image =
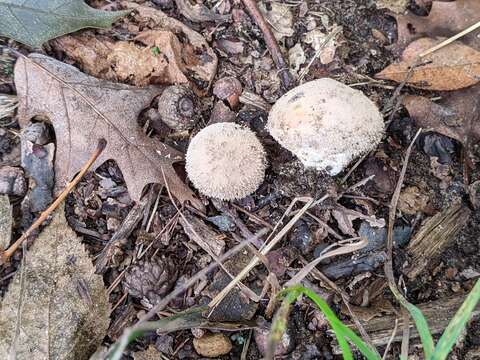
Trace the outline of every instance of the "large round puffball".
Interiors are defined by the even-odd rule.
[[[331,175],[335,175],[342,171],[351,161],[360,155],[375,149],[381,140],[384,132],[384,124],[382,115],[375,104],[360,91],[351,88],[333,79],[323,78],[303,84],[289,91],[276,102],[269,113],[268,129],[273,138],[299,158],[305,166],[327,171]]]
[[[186,156],[186,168],[188,176],[195,187],[203,194],[209,197],[225,200],[240,199],[256,191],[264,179],[266,164],[266,156],[262,145],[254,133],[249,129],[234,123],[216,123],[206,127],[193,137],[189,145]]]

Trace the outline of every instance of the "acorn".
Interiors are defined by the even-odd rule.
[[[166,88],[162,93],[158,100],[157,108],[161,121],[173,130],[183,131],[192,129],[200,119],[198,111],[198,99],[191,89],[183,85],[174,85]]]

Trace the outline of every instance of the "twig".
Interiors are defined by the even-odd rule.
[[[171,194],[167,180],[162,166],[162,169],[161,167],[163,178],[169,198],[183,220],[189,228],[193,234],[195,239],[194,241],[205,251],[209,254],[221,268],[230,278],[234,279],[234,277],[231,273],[219,259],[208,247],[204,246],[202,239],[195,229],[182,212],[178,207],[175,202]],[[245,295],[250,299],[256,302],[260,300],[257,296],[255,292],[242,283],[240,281],[237,285],[244,295]]]
[[[406,152],[404,162],[391,202],[389,212],[389,219],[387,231],[387,259],[384,265],[384,269],[387,279],[389,287],[392,292],[403,307],[407,308],[410,304],[401,293],[397,287],[394,276],[393,269],[393,231],[396,214],[396,211],[402,186],[406,172],[410,156],[414,145],[418,137],[423,129],[419,129],[410,144]],[[408,329],[404,327],[404,340],[408,333]],[[408,321],[406,325],[408,328]]]
[[[390,347],[396,335],[397,330],[398,326],[398,319],[395,319],[395,325],[390,338],[386,346],[382,360],[386,360]]]
[[[402,333],[401,354],[400,358],[403,359],[408,359],[409,352],[410,330],[410,323],[409,314],[407,310],[403,307],[401,311],[403,319]]]
[[[263,34],[266,45],[272,57],[275,64],[279,71],[280,78],[284,87],[288,89],[292,81],[292,77],[288,69],[288,65],[284,59],[280,48],[270,27],[263,16],[258,7],[256,0],[242,0],[243,3],[248,12]]]
[[[142,324],[149,320],[165,307],[171,301],[188,289],[198,281],[216,268],[219,264],[218,262],[214,261],[207,267],[203,269],[185,282],[184,284],[175,289],[158,303],[141,319],[132,327],[125,329],[123,334],[117,343],[113,344],[109,352],[110,356],[115,351],[115,356],[107,357],[111,360],[119,360],[121,356],[121,351],[117,351],[117,349],[124,350],[128,344],[130,335],[131,335],[142,328]],[[241,243],[237,245],[219,257],[218,261],[223,262],[240,251],[253,241],[263,236],[267,231],[267,229],[262,229],[249,239],[246,239]]]
[[[320,256],[306,265],[286,283],[282,286],[285,288],[296,285],[302,281],[320,262],[331,257],[342,255],[354,252],[359,250],[363,248],[368,245],[368,241],[366,238],[358,237],[340,241],[328,247],[323,252]],[[348,244],[346,243],[354,240],[360,240],[356,242]],[[340,246],[336,249],[330,251],[330,248]]]
[[[45,211],[41,213],[39,217],[19,239],[6,250],[0,254],[0,265],[5,264],[22,243],[31,235],[33,231],[39,227],[48,217],[64,200],[70,192],[78,183],[93,164],[105,148],[107,143],[105,139],[100,139],[97,146],[96,150],[74,179],[69,183],[56,199]]]
[[[344,29],[340,26],[336,26],[332,31],[323,41],[320,45],[316,52],[308,64],[302,71],[299,76],[298,80],[300,83],[307,74],[310,68],[314,62],[320,55],[322,51],[330,41],[335,39],[334,38]]]
[[[230,291],[233,288],[261,261],[258,257],[254,257],[250,262],[214,299],[208,305],[211,311],[221,302]],[[313,198],[309,198],[309,199],[299,212],[293,217],[277,235],[260,250],[261,255],[266,255],[283,237],[291,228],[303,215],[310,207],[314,202]],[[295,204],[298,199],[294,199],[294,200],[285,213],[289,213],[294,203]]]
[[[425,57],[430,54],[450,44],[456,40],[462,37],[479,28],[480,28],[480,21],[479,21],[466,29],[455,35],[445,40],[431,48],[421,53],[419,56],[421,58]]]

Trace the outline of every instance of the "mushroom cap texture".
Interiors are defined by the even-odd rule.
[[[206,127],[193,137],[189,145],[186,156],[186,169],[189,177],[195,187],[204,195],[223,200],[241,199],[255,191],[264,179],[266,164],[265,152],[262,145],[254,133],[249,129],[234,123],[216,123]]]
[[[289,91],[276,102],[269,113],[268,129],[273,138],[299,158],[305,166],[327,171],[331,175],[335,175],[342,171],[354,158],[375,148],[381,140],[384,132],[384,126],[383,117],[375,104],[360,91],[351,88],[333,79],[323,78],[303,84]]]

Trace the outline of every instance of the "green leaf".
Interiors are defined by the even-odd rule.
[[[340,321],[333,311],[323,299],[313,291],[300,285],[296,285],[282,291],[279,295],[279,297],[285,296],[281,307],[275,316],[272,326],[272,333],[269,340],[270,347],[274,349],[276,344],[286,329],[286,321],[285,308],[293,303],[300,294],[304,294],[312,300],[326,316],[334,332],[338,342],[342,350],[344,360],[350,360],[354,358],[348,344],[347,339],[357,346],[361,353],[369,360],[380,360],[380,357],[357,335],[349,328]]]
[[[471,315],[480,299],[480,280],[478,280],[470,293],[449,324],[438,342],[434,352],[428,360],[442,360],[446,359],[457,339],[462,332],[471,316]]]
[[[45,42],[49,40],[87,27],[94,28],[106,28],[111,26],[114,21],[127,14],[129,11],[108,12],[94,9],[85,4],[83,0],[0,0],[0,35],[8,37],[30,46],[35,47],[39,47]]]

